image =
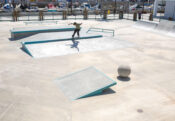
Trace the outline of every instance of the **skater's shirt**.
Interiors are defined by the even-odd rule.
[[[76,29],[80,29],[80,25],[82,24],[78,24],[76,23],[75,25]]]

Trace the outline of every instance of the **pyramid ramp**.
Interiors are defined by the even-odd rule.
[[[116,83],[115,81],[111,79],[103,73],[98,70],[97,69],[93,67],[90,67],[83,70],[67,75],[58,79],[54,81],[59,88],[64,94],[65,96],[71,100],[76,100],[82,98],[96,95],[102,93],[102,91],[114,85],[116,85]]]

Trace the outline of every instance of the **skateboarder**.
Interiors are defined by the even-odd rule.
[[[79,34],[81,27],[80,29],[80,25],[83,23],[79,23],[73,22],[75,23],[70,23],[72,24],[76,27],[75,28],[74,32],[72,36],[73,39],[75,35],[77,33],[79,39],[80,35]]]

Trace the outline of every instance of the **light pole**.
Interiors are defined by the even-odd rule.
[[[157,16],[158,3],[158,0],[155,0],[154,3],[153,15],[154,17]]]
[[[101,15],[103,11],[103,0],[101,0]]]
[[[72,14],[72,0],[71,1],[71,16]]]
[[[142,0],[143,7],[142,10],[142,14],[144,11],[144,2],[146,1]]]

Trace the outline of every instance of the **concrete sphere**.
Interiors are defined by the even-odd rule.
[[[122,65],[118,67],[118,73],[120,77],[122,77],[126,78],[130,75],[131,71],[130,67],[126,65]]]

